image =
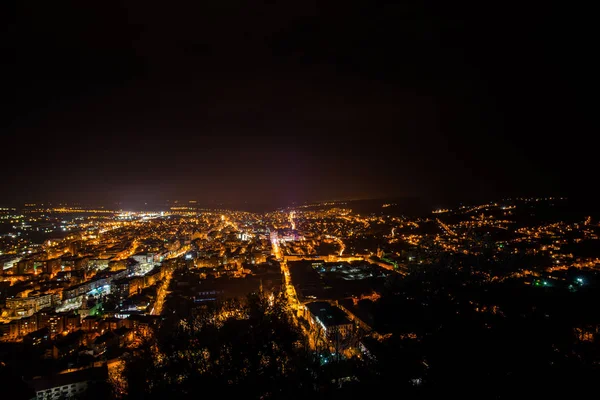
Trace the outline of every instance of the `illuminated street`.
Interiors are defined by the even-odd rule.
[[[159,287],[158,292],[157,298],[154,306],[150,314],[153,315],[160,315],[163,309],[165,299],[168,294],[168,290],[169,286],[172,276],[173,272],[172,271],[168,271],[165,276],[164,281]]]

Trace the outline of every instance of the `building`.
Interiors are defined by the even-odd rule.
[[[12,322],[0,324],[0,340],[7,341],[14,340],[18,338],[19,334],[19,320],[13,320]]]
[[[56,313],[51,310],[43,310],[37,314],[36,313],[38,324],[38,329],[47,327],[49,328],[50,336],[53,338],[62,333],[65,329],[65,321],[66,317],[65,315]]]
[[[139,293],[143,287],[144,277],[132,277],[130,278],[125,278],[113,281],[112,286],[112,290],[121,301],[135,294]]]
[[[161,316],[139,315],[132,315],[122,321],[124,326],[136,332],[144,334],[148,333],[152,328],[157,326],[161,319]]]
[[[100,322],[101,318],[94,316],[89,315],[91,316],[84,317],[82,321],[81,329],[88,332],[95,332],[100,330]]]
[[[76,354],[78,349],[83,344],[85,333],[80,330],[75,332],[71,333],[66,336],[60,338],[54,342],[51,352],[54,359],[58,359]]]
[[[107,269],[109,266],[110,259],[99,259],[95,258],[97,259],[92,259],[88,260],[88,268],[92,269],[93,270],[100,270]]]
[[[69,373],[59,374],[51,377],[34,379],[28,382],[29,386],[36,392],[36,399],[52,399],[75,398],[79,396],[87,390],[90,384],[98,382],[105,382],[108,376],[108,369],[107,365],[85,369]]]
[[[79,315],[75,314],[64,315],[64,327],[66,331],[71,332],[78,330],[81,326],[81,320]]]
[[[19,330],[19,337],[22,337],[26,335],[39,329],[40,327],[38,326],[37,319],[35,315],[32,315],[32,316],[24,318],[18,320]]]
[[[10,255],[2,255],[4,256],[0,256],[0,272],[3,270],[7,270],[13,268],[13,266],[21,260],[21,257]]]
[[[164,271],[160,266],[156,266],[158,267],[155,267],[144,276],[144,287],[152,286],[162,279],[164,275]]]
[[[109,331],[116,330],[121,327],[123,326],[123,320],[118,318],[113,317],[109,317],[103,319],[99,321],[99,327],[100,331]]]
[[[33,272],[34,264],[34,260],[32,259],[24,259],[26,260],[21,260],[16,263],[16,273],[19,274],[31,273]]]
[[[44,295],[38,295],[27,297],[18,297],[6,299],[6,308],[14,313],[16,317],[20,317],[29,316],[44,308],[53,306],[54,301],[52,294],[46,294]]]
[[[119,300],[123,300],[129,297],[131,293],[130,290],[130,278],[125,278],[113,281],[112,287],[112,291]]]
[[[331,341],[348,336],[353,331],[353,324],[348,318],[345,312],[336,306],[334,306],[327,302],[317,301],[305,305],[306,316],[312,329],[317,331],[321,330],[326,338]]]
[[[153,253],[136,253],[130,258],[133,258],[137,263],[142,264],[149,263],[147,264],[152,264],[155,262],[155,258]]]
[[[92,344],[92,348],[95,354],[101,354],[112,348],[122,347],[133,340],[133,331],[126,327],[122,327],[115,330],[110,330],[97,337]]]
[[[37,346],[46,343],[50,340],[50,335],[49,328],[45,327],[32,332],[25,335],[23,339],[23,343],[30,346]]]

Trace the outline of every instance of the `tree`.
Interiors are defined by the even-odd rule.
[[[284,296],[277,296],[271,300],[259,294],[249,296],[244,304],[235,301],[218,303],[198,310],[192,318],[161,326],[153,336],[136,349],[135,355],[126,361],[125,370],[129,398],[189,397],[202,395],[209,391],[221,393],[225,397],[242,395],[246,398],[267,398],[292,397],[314,390],[314,364],[307,353],[302,350],[300,330],[293,323]]]

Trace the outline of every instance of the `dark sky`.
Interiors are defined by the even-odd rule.
[[[3,40],[8,71],[3,74],[6,120],[2,131],[0,203],[39,201],[122,202],[127,205],[171,199],[280,205],[291,201],[403,196],[464,200],[526,194],[580,195],[596,165],[589,114],[591,106],[584,101],[593,54],[588,44],[592,29],[572,10],[552,8],[551,2],[530,5],[514,2],[406,1],[387,6],[384,2],[298,1],[255,1],[211,0],[190,3],[104,0],[100,2],[70,1],[28,1],[2,13],[9,24]]]

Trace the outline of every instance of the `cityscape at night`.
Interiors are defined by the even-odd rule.
[[[0,148],[0,398],[9,400],[164,399],[210,398],[271,400],[352,399],[451,399],[578,398],[596,393],[600,367],[600,211],[595,193],[598,152],[592,137],[597,120],[589,94],[595,71],[590,14],[562,4],[397,1],[260,1],[224,0],[169,3],[111,0],[99,2],[30,0],[3,4],[3,99]]]
[[[585,215],[567,198],[520,198],[434,209],[422,215],[404,215],[396,203],[377,200],[311,203],[260,213],[198,207],[196,201],[175,201],[159,210],[139,212],[65,205],[35,204],[1,209],[0,276],[2,367],[23,378],[21,389],[33,391],[36,398],[78,397],[90,390],[119,398],[160,396],[173,391],[192,396],[211,388],[231,395],[242,392],[253,397],[320,394],[345,395],[398,388],[411,395],[438,395],[450,385],[469,386],[460,390],[470,395],[503,381],[498,393],[508,394],[532,380],[569,379],[585,386],[597,370],[600,317],[595,306],[600,292],[600,227],[598,215]]]

